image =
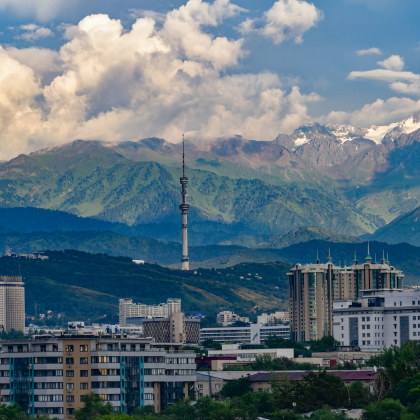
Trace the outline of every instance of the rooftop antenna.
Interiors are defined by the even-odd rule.
[[[317,264],[321,263],[320,262],[319,257],[319,252],[317,248]]]

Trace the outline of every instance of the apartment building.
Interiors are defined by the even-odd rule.
[[[403,286],[403,273],[392,266],[384,257],[380,263],[373,262],[368,252],[364,262],[359,264],[355,256],[353,265],[345,267],[333,265],[331,256],[328,257],[327,264],[321,264],[318,258],[316,264],[308,264],[304,265],[298,264],[287,273],[289,281],[289,308],[292,339],[298,342],[316,340],[324,336],[333,334],[332,311],[334,300],[357,299],[366,290],[400,290]]]
[[[145,319],[143,322],[143,336],[153,338],[157,342],[170,342],[179,343],[198,344],[200,335],[200,319],[190,319],[186,318],[183,312],[173,314],[168,318],[159,318]]]
[[[383,291],[366,291],[358,300],[346,300],[334,302],[332,313],[334,319],[333,330],[335,339],[345,346],[358,346],[363,350],[381,350],[392,345],[402,346],[409,340],[420,340],[420,291],[413,292],[393,291],[381,290]]]
[[[227,343],[262,344],[271,336],[280,337],[286,339],[290,339],[290,326],[283,325],[271,326],[265,326],[261,324],[251,324],[247,327],[231,327],[209,328],[204,328],[200,330],[200,344],[209,339],[222,343]]]
[[[147,317],[160,317],[167,318],[176,313],[181,312],[181,299],[177,299],[169,298],[166,303],[162,303],[157,305],[148,305],[140,303],[134,303],[132,299],[128,298],[119,300],[119,323],[121,327],[126,326],[126,318]]]
[[[0,325],[7,333],[13,329],[17,331],[25,331],[25,291],[21,276],[0,276]]]
[[[229,311],[222,311],[218,313],[217,318],[217,322],[222,324],[224,325],[228,325],[234,323],[238,321],[240,322],[249,323],[249,318],[247,317],[242,317],[233,312]]]
[[[12,340],[3,342],[2,351],[0,355],[0,394],[1,402],[7,405],[18,403],[28,415],[45,414],[65,420],[73,420],[74,410],[81,407],[83,396],[90,392],[96,392],[106,401],[110,402],[116,411],[132,414],[135,408],[153,405],[157,413],[188,395],[188,382],[195,382],[195,354],[191,351],[184,351],[181,345],[170,343],[155,343],[149,339],[133,339],[118,335],[97,336],[86,335],[64,335],[58,338],[47,336],[35,336],[29,340]]]
[[[258,316],[257,319],[259,324],[267,324],[274,325],[280,322],[285,323],[290,321],[289,311],[278,311],[271,314],[268,314],[264,313]]]

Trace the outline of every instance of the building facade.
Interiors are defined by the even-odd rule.
[[[161,318],[147,319],[143,321],[143,336],[153,338],[157,342],[168,342],[179,343],[198,344],[200,335],[200,319],[187,319],[184,313],[176,313],[167,318]]]
[[[230,311],[223,311],[218,313],[217,318],[217,322],[226,325],[233,323],[238,321],[241,322],[249,323],[249,318],[247,317],[242,317]]]
[[[177,299],[169,298],[166,303],[162,303],[157,305],[149,305],[138,303],[134,303],[132,299],[128,298],[119,300],[119,323],[122,327],[126,326],[126,318],[145,317],[162,317],[166,318],[171,316],[172,314],[181,312],[181,299]]]
[[[289,309],[292,340],[299,342],[317,340],[324,336],[333,334],[332,309],[334,300],[356,299],[362,295],[362,291],[369,290],[400,290],[403,286],[403,273],[392,266],[384,257],[380,263],[372,262],[369,252],[364,263],[359,264],[355,257],[352,266],[344,267],[333,265],[331,256],[327,259],[327,264],[321,264],[318,258],[316,264],[308,264],[304,265],[298,264],[287,273],[289,281]]]
[[[91,392],[96,392],[106,401],[110,402],[116,411],[132,414],[135,408],[153,404],[157,413],[188,395],[188,382],[195,382],[195,354],[191,351],[184,351],[180,345],[167,343],[158,344],[146,339],[128,339],[118,335],[112,336],[65,335],[57,339],[43,336],[35,336],[30,340],[5,341],[0,356],[0,383],[1,401],[7,405],[17,403],[31,418],[38,414],[45,414],[65,420],[73,419],[74,410],[81,407],[83,396]]]
[[[209,339],[218,342],[223,343],[227,342],[232,343],[255,344],[262,344],[271,336],[280,337],[286,339],[290,339],[290,326],[283,325],[273,326],[265,326],[261,324],[251,324],[247,327],[238,327],[204,328],[200,330],[200,344]]]
[[[259,325],[260,324],[267,324],[274,325],[280,322],[285,323],[290,321],[289,311],[277,311],[277,312],[270,314],[263,313],[263,314],[257,317]]]
[[[402,346],[409,340],[420,340],[420,292],[384,291],[366,291],[358,300],[350,300],[336,301],[332,311],[334,319],[334,338],[345,346],[358,346],[364,350],[381,350],[385,347],[389,348],[392,345]]]
[[[17,331],[25,331],[25,291],[21,276],[0,276],[0,328],[2,327],[4,331],[9,332],[13,329]]]

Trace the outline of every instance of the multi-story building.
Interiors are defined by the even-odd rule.
[[[230,311],[223,311],[218,313],[217,318],[217,322],[223,324],[223,325],[227,325],[238,321],[241,322],[249,323],[249,318],[247,317],[242,317]]]
[[[380,290],[363,292],[363,296],[355,300],[349,300],[335,301],[332,312],[334,320],[334,338],[345,346],[358,346],[364,350],[381,350],[392,345],[402,346],[407,340],[420,340],[420,292],[409,292]]]
[[[8,332],[13,329],[17,331],[25,331],[25,291],[21,276],[0,276],[0,329],[1,327]]]
[[[153,405],[158,412],[188,395],[188,382],[195,382],[195,354],[191,351],[183,351],[181,344],[155,343],[149,339],[132,339],[117,335],[96,336],[95,335],[64,335],[58,338],[47,336],[35,336],[28,340],[4,341],[0,355],[0,383],[1,401],[7,405],[17,402],[28,415],[47,414],[60,419],[69,420],[73,418],[74,410],[83,406],[83,396],[90,392],[96,392],[106,401],[110,402],[116,411],[132,414],[135,408]]]
[[[333,300],[356,299],[362,295],[362,291],[367,290],[385,289],[389,290],[402,289],[404,274],[391,265],[384,257],[380,263],[372,262],[369,251],[364,263],[359,264],[355,257],[352,266],[344,267],[332,265],[332,257],[328,257],[327,264],[321,264],[318,258],[316,264],[308,264],[304,265],[298,264],[287,273],[289,280],[289,308],[292,339],[299,342],[319,339],[326,335],[333,335],[332,318]]]
[[[263,314],[257,317],[259,325],[260,324],[267,324],[274,325],[278,323],[278,322],[285,323],[290,321],[289,311],[277,311],[277,312],[270,314],[263,313]]]
[[[119,300],[119,323],[121,327],[126,326],[126,318],[143,317],[162,317],[166,318],[171,316],[174,312],[175,313],[181,312],[181,299],[175,299],[169,298],[166,303],[162,303],[157,305],[149,305],[138,303],[133,303],[134,300],[127,298]]]
[[[290,339],[290,326],[283,325],[271,326],[265,326],[261,324],[251,324],[246,327],[231,327],[209,328],[204,328],[200,330],[200,344],[209,339],[218,342],[223,343],[227,342],[232,343],[255,344],[262,344],[271,336],[280,337],[286,339]]]
[[[184,313],[176,313],[167,318],[159,318],[145,319],[143,322],[143,336],[153,338],[157,342],[166,342],[181,343],[198,344],[200,335],[200,319],[187,319]]]

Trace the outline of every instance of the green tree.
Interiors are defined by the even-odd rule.
[[[387,397],[393,399],[398,400],[406,407],[410,404],[416,403],[420,398],[420,373],[415,376],[407,378],[401,381],[388,393]]]
[[[327,406],[324,406],[322,409],[318,410],[314,413],[312,414],[310,418],[316,420],[345,420],[347,419],[346,412],[342,411],[333,410]]]
[[[0,420],[27,420],[27,416],[26,415],[21,408],[17,403],[14,403],[14,404],[7,406],[3,403],[0,407]]]
[[[247,376],[237,380],[233,380],[225,384],[220,392],[221,396],[225,398],[230,397],[228,398],[240,397],[251,391],[250,386],[250,378]]]
[[[79,409],[75,410],[75,420],[93,420],[103,416],[111,414],[113,411],[113,407],[111,403],[103,401],[98,394],[92,392],[83,396],[83,406]]]
[[[398,401],[390,399],[384,399],[383,401],[377,402],[369,406],[364,410],[362,418],[364,420],[401,420],[403,415],[409,414],[404,406]]]
[[[349,394],[350,403],[349,404],[351,408],[362,408],[367,405],[371,403],[372,397],[370,393],[369,389],[363,386],[362,382],[358,381],[354,381],[347,389]]]

